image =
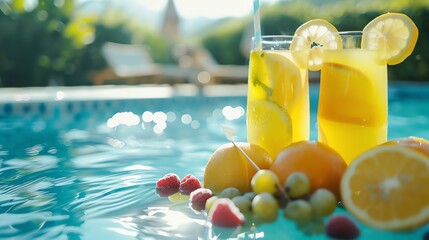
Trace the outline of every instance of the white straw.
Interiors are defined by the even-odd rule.
[[[225,125],[221,125],[222,128],[227,138],[234,146],[246,159],[249,163],[255,170],[255,171],[259,171],[260,169],[252,159],[237,145],[235,141],[236,137],[237,137],[233,128]],[[276,186],[282,197],[284,201],[290,201],[290,200],[284,189],[278,184],[276,184]]]
[[[236,136],[234,129],[225,125],[221,125],[224,132],[228,140],[233,144],[236,149],[240,151],[240,152],[252,166],[255,170],[255,171],[259,171],[260,169],[255,163],[235,142]]]
[[[253,0],[253,5],[254,23],[254,35],[255,33],[254,42],[254,49],[257,50],[262,50],[261,30],[260,15],[260,7],[259,0]]]

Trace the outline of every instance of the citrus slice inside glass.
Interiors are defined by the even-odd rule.
[[[398,13],[387,13],[377,17],[367,24],[363,30],[362,48],[367,49],[382,49],[385,55],[384,57],[389,65],[395,65],[400,63],[406,59],[413,51],[418,37],[418,29],[413,21],[406,15]]]
[[[301,92],[302,85],[301,82],[301,73],[298,67],[290,60],[287,58],[291,58],[290,52],[267,52],[265,59],[265,63],[269,79],[272,85],[272,100],[289,111],[293,111],[297,103],[297,101]]]
[[[325,20],[321,19],[315,19],[307,22],[303,24],[295,31],[295,35],[301,38],[293,38],[290,48],[292,52],[299,51],[308,51],[307,65],[309,70],[316,71],[321,69],[322,61],[322,48],[335,49],[342,49],[342,42],[337,29],[331,24]]]
[[[253,143],[263,148],[264,148],[274,159],[281,150],[292,142],[292,125],[290,116],[287,111],[272,101],[264,100],[255,100],[248,103],[248,115],[247,124],[250,126],[254,126],[248,132],[248,138],[249,142]]]
[[[323,65],[322,72],[322,76],[330,81],[322,81],[321,86],[327,91],[321,91],[319,100],[323,103],[319,105],[319,116],[335,121],[353,124],[361,126],[379,126],[385,123],[388,119],[383,119],[383,106],[380,99],[377,95],[377,89],[374,85],[369,76],[359,69],[350,66],[337,63],[327,62]]]
[[[290,51],[263,51],[265,52],[254,51],[251,55],[251,83],[253,86],[249,89],[252,93],[253,98],[268,99],[289,110],[290,113],[295,107],[301,92],[302,85],[301,76],[301,72],[297,65],[289,59],[292,58]]]
[[[369,226],[381,229],[390,230],[409,230],[425,224],[429,222],[429,158],[414,150],[401,146],[378,146],[362,154],[353,161],[343,175],[341,183],[341,193],[343,202],[348,211],[357,218]]]

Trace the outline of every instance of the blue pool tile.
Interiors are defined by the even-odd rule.
[[[4,113],[7,115],[12,115],[13,111],[13,105],[10,103],[8,103],[4,105]]]

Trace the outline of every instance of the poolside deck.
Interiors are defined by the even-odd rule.
[[[157,98],[167,98],[177,96],[195,96],[199,95],[210,96],[245,96],[247,93],[247,84],[219,85],[220,84],[200,86],[193,84],[143,84],[139,85],[102,85],[98,86],[54,87],[39,87],[17,88],[0,88],[0,103],[13,102],[31,102],[64,101],[98,100],[132,99]]]

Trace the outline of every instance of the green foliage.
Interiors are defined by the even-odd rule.
[[[218,25],[219,27],[207,33],[203,36],[201,41],[203,46],[210,51],[213,56],[219,63],[226,64],[247,64],[247,56],[243,56],[240,52],[240,46],[242,39],[245,34],[246,33],[242,30],[250,27],[250,22],[248,19],[244,19],[240,21],[234,20],[233,22],[229,21],[227,23]]]
[[[73,52],[76,48],[71,38],[65,37],[63,33],[70,22],[70,12],[65,10],[62,6],[56,6],[53,1],[45,0],[40,0],[38,6],[26,12],[22,0],[13,0],[10,6],[3,2],[0,5],[0,29],[2,29],[0,36],[0,71],[1,85],[11,87],[27,86],[30,81],[32,86],[46,86],[50,80],[55,78],[69,67],[67,63]]]
[[[122,24],[108,26],[97,20],[93,25],[94,29],[94,40],[80,49],[76,51],[70,61],[73,67],[73,71],[64,73],[64,85],[83,85],[92,84],[89,74],[102,69],[106,68],[107,64],[101,52],[102,45],[108,41],[127,44],[131,43],[132,33]]]
[[[56,84],[71,85],[81,85],[92,84],[89,75],[94,72],[106,68],[106,63],[101,54],[101,46],[108,41],[120,43],[139,43],[148,44],[155,61],[164,62],[172,61],[169,52],[169,46],[163,38],[147,29],[143,31],[139,24],[133,24],[130,18],[117,11],[110,9],[99,18],[91,16],[81,16],[75,15],[75,0],[58,1],[48,0],[38,0],[36,8],[26,9],[25,0],[13,0],[8,3],[0,1],[0,87],[46,86],[52,84],[54,80]]]
[[[154,62],[161,63],[175,63],[175,60],[172,54],[173,43],[171,43],[159,32],[153,30],[146,26],[134,21],[130,20],[127,25],[130,30],[133,34],[132,42],[138,44],[144,44],[148,49],[150,56],[153,58]]]

